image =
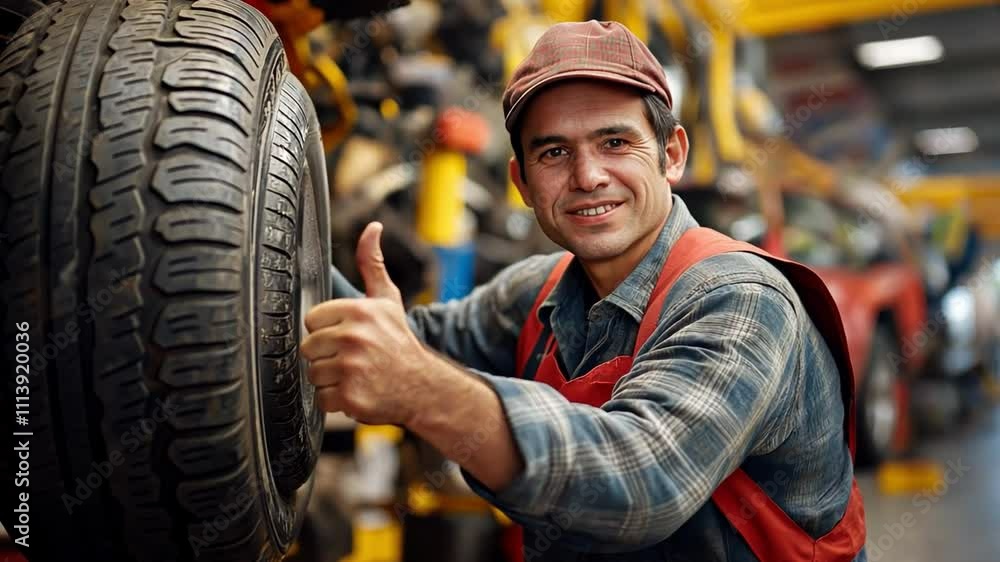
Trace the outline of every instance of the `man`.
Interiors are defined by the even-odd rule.
[[[860,497],[853,483],[851,432],[853,381],[838,314],[819,279],[806,269],[762,255],[697,225],[670,187],[682,178],[688,152],[687,134],[671,117],[671,98],[662,67],[636,37],[618,23],[592,22],[555,25],[543,35],[504,91],[503,105],[515,155],[509,167],[514,181],[545,233],[569,252],[530,258],[511,266],[461,301],[416,308],[407,315],[381,260],[378,223],[370,224],[359,240],[357,254],[368,297],[335,299],[318,305],[305,317],[309,334],[301,345],[322,409],[343,412],[365,423],[403,425],[459,464],[471,487],[524,526],[525,560],[863,560],[864,522]]]

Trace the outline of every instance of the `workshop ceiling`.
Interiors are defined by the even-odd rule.
[[[876,160],[887,157],[897,162],[917,163],[918,174],[1000,174],[1000,21],[1000,5],[909,13],[899,12],[862,22],[852,22],[822,31],[773,37],[768,40],[773,95],[784,102],[786,116],[802,103],[804,93],[819,85],[834,92],[834,101],[827,104],[801,128],[800,142],[825,158],[847,153],[867,155]]]
[[[898,134],[914,140],[913,149],[919,152],[926,139],[920,131],[931,131],[948,154],[940,154],[929,167],[931,173],[969,173],[1000,172],[1000,114],[997,110],[1000,94],[1000,7],[994,6],[921,14],[896,22],[889,20],[851,25],[844,32],[851,51],[856,52],[858,45],[890,39],[936,38],[942,48],[937,61],[894,68],[868,69],[861,65],[866,79],[878,93],[889,119],[890,125]]]

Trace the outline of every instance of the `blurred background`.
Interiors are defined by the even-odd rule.
[[[621,21],[643,40],[663,64],[675,98],[675,111],[693,140],[686,180],[675,188],[702,224],[817,268],[841,308],[858,377],[860,473],[868,514],[870,560],[900,561],[947,560],[981,562],[1000,560],[1000,492],[1000,418],[995,411],[1000,370],[1000,117],[994,109],[1000,88],[1000,6],[977,0],[363,0],[331,7],[291,0],[257,5],[278,25],[295,68],[312,93],[325,127],[337,266],[360,287],[352,253],[361,229],[372,219],[384,221],[387,265],[409,304],[460,297],[501,268],[527,255],[554,250],[506,177],[510,146],[502,119],[500,94],[512,71],[551,22],[597,19]],[[314,561],[518,561],[516,537],[505,518],[468,492],[452,464],[395,428],[357,426],[331,416],[318,487],[295,559]]]
[[[995,2],[971,0],[359,0],[335,9],[294,0],[258,6],[275,20],[324,120],[338,267],[357,284],[353,244],[368,220],[383,220],[388,267],[409,304],[460,297],[508,264],[533,253],[553,251],[506,177],[510,146],[502,121],[500,94],[510,74],[548,24],[589,19],[619,20],[645,41],[665,67],[679,117],[693,144],[686,180],[675,188],[702,224],[813,266],[827,281],[841,309],[858,378],[860,477],[868,511],[868,559],[895,561],[949,560],[979,562],[1000,560],[1000,478],[1000,419],[996,407],[1000,377],[1000,116],[994,109],[1000,94],[1000,9]],[[297,555],[301,560],[518,561],[516,539],[504,517],[467,492],[452,464],[393,428],[360,428],[331,417],[320,485]]]
[[[686,179],[674,188],[702,224],[814,267],[829,285],[843,316],[858,382],[859,475],[868,514],[868,557],[874,561],[1000,561],[1000,411],[1000,159],[1000,6],[988,0],[351,0],[249,0],[276,24],[293,67],[318,106],[328,158],[336,267],[361,287],[354,261],[355,242],[369,220],[383,221],[386,264],[409,305],[460,297],[507,265],[534,253],[554,251],[506,177],[511,145],[503,126],[500,95],[509,75],[547,26],[559,21],[618,20],[643,39],[663,64],[674,95],[675,111],[693,144]],[[349,420],[330,415],[309,517],[289,560],[317,562],[517,561],[519,546],[511,523],[465,488],[455,466],[395,427],[358,427]]]

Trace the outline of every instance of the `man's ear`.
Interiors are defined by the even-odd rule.
[[[669,184],[674,185],[678,183],[682,178],[684,174],[689,148],[688,138],[683,127],[678,124],[668,139],[666,147],[666,166],[665,171],[666,178]]]
[[[516,157],[512,156],[509,161],[509,176],[520,194],[523,201],[529,208],[533,208],[533,202],[531,199],[531,194],[520,174],[520,167]]]

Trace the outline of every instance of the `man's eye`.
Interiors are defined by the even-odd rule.
[[[613,138],[606,141],[607,146],[611,148],[618,148],[626,146],[626,140],[619,138]]]
[[[559,147],[555,147],[544,151],[542,157],[550,158],[562,156],[565,152],[563,148]]]

